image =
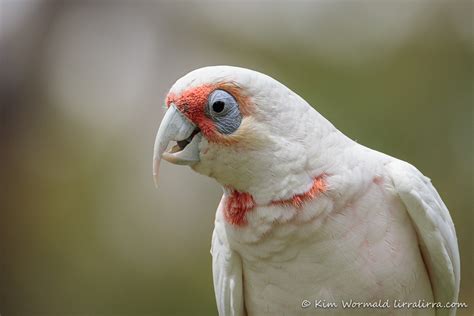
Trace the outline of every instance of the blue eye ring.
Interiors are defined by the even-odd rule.
[[[210,94],[208,98],[208,104],[206,108],[206,113],[209,118],[213,120],[215,124],[218,131],[223,134],[230,134],[237,130],[240,125],[242,118],[239,106],[235,98],[230,93],[226,91],[221,89],[217,89]]]

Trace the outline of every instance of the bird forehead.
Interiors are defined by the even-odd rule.
[[[172,86],[171,91],[177,94],[180,94],[186,90],[204,85],[215,84],[226,82],[247,82],[253,72],[247,69],[229,66],[210,66],[196,69],[179,78]]]

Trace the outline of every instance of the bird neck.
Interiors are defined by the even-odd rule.
[[[242,153],[237,152],[219,153],[223,155],[234,156],[239,158],[235,164],[229,158],[225,170],[229,172],[216,172],[211,175],[224,187],[224,191],[227,196],[234,196],[244,204],[267,205],[274,203],[289,204],[298,204],[298,200],[305,196],[311,196],[316,182],[319,191],[322,187],[322,182],[325,176],[337,172],[336,170],[355,143],[330,125],[326,133],[307,137],[298,141],[286,141],[279,139],[268,142],[266,146],[255,151]]]
[[[291,208],[301,209],[308,202],[316,198],[327,190],[326,175],[323,174],[314,178],[309,189],[302,193],[293,195],[291,198],[287,199],[275,200],[265,205],[258,205],[252,195],[246,192],[240,192],[232,188],[233,187],[224,186],[223,214],[226,221],[231,224],[237,226],[245,226],[247,222],[246,214],[259,206],[267,207],[274,206],[293,207]]]

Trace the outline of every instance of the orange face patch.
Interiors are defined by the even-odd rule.
[[[204,136],[210,141],[218,143],[229,144],[229,137],[218,132],[214,122],[206,114],[206,108],[209,95],[214,91],[219,89],[230,93],[235,99],[239,105],[240,111],[243,117],[249,115],[251,112],[251,105],[249,97],[248,98],[236,84],[224,82],[226,83],[210,84],[202,85],[197,87],[191,88],[178,95],[171,93],[166,97],[166,104],[168,107],[173,103],[181,113],[182,113],[191,121],[198,126]]]

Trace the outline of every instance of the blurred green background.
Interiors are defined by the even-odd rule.
[[[473,1],[383,1],[260,2],[124,1],[119,2],[61,1],[4,1],[0,1],[0,312],[2,316],[31,315],[216,315],[209,248],[215,210],[222,191],[216,183],[185,168],[163,163],[159,190],[154,189],[151,173],[152,148],[155,134],[163,113],[163,98],[174,81],[189,71],[205,65],[226,64],[251,68],[273,76],[298,93],[347,135],[365,145],[410,162],[431,178],[450,210],[457,229],[462,261],[461,301],[474,305],[473,244],[473,54],[474,48]],[[459,311],[459,315],[472,315],[472,308]]]

